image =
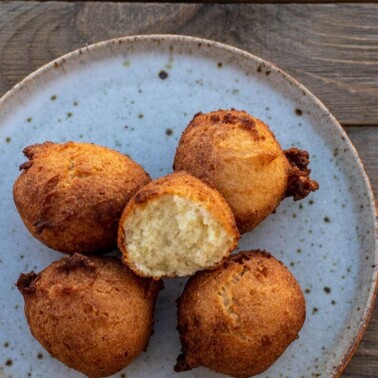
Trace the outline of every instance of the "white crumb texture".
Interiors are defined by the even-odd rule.
[[[226,232],[225,226],[220,223],[203,205],[192,200],[175,195],[164,195],[150,201],[146,206],[136,208],[135,212],[128,216],[124,224],[125,239],[129,262],[144,274],[152,277],[173,276],[186,276],[214,265],[224,257],[233,245],[234,237]]]

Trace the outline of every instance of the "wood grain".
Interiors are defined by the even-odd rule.
[[[363,163],[370,180],[374,194],[376,199],[378,199],[378,128],[378,123],[376,126],[366,127],[346,127],[345,130],[356,148]],[[377,338],[377,354],[378,352],[378,336]],[[378,368],[376,376],[378,377]],[[378,333],[378,326],[377,331]]]
[[[375,307],[368,327],[356,352],[343,374],[342,377],[355,378],[378,378],[378,298],[375,303]],[[357,150],[364,165],[369,178],[376,198],[378,198],[378,167],[377,163],[378,159],[378,125],[369,127],[364,126],[358,127],[349,127],[345,128],[347,133]]]
[[[348,366],[343,374],[343,377],[364,378],[377,378],[378,374],[378,298],[375,303],[375,307],[369,324],[360,345]],[[347,127],[346,130],[349,136],[357,150],[364,165],[369,178],[376,198],[378,198],[378,168],[377,164],[378,158],[378,125],[369,127]]]
[[[303,83],[323,101],[344,125],[369,125],[378,123],[378,4],[178,4],[156,3],[40,2],[18,2],[0,3],[0,94],[4,92],[27,74],[48,61],[83,45],[118,36],[147,33],[174,33],[198,36],[225,42],[252,52],[277,64]]]
[[[378,4],[365,3],[355,4],[232,4],[183,4],[151,3],[49,2],[14,2],[0,3],[0,94],[11,88],[15,83],[40,66],[57,57],[86,44],[124,35],[155,33],[172,33],[192,35],[222,41],[255,53],[275,63],[287,71],[313,91],[339,119],[344,124],[364,163],[372,184],[376,198],[378,198],[378,84]],[[378,377],[378,302],[376,302],[375,311],[361,344],[343,376],[357,378]]]
[[[355,3],[359,1],[359,0],[305,0],[251,0],[191,0],[190,3],[213,3],[217,4],[221,3],[230,4],[243,4],[247,3],[260,4],[267,4],[271,3],[275,4],[296,3],[302,4],[303,3]],[[143,3],[188,3],[188,0],[138,0],[138,2]],[[103,0],[83,0],[81,1],[103,2]],[[365,2],[373,3],[377,3],[378,0],[370,0]],[[128,1],[122,0],[115,0],[111,2],[126,2]],[[72,2],[77,0],[54,0],[57,1],[70,1]],[[39,0],[42,2],[50,2],[50,0]]]

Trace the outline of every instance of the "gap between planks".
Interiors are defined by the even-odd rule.
[[[329,109],[341,123],[351,125],[372,125],[378,123],[378,4],[367,3],[287,4],[202,4],[163,3],[41,2],[15,1],[0,3],[0,92],[4,92],[32,71],[55,58],[84,45],[125,35],[148,34],[175,34],[190,35],[218,41],[246,50],[276,64],[310,89]]]

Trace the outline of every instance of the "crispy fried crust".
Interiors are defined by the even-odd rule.
[[[206,179],[214,185],[224,197],[229,204],[234,213],[239,230],[243,233],[253,229],[272,212],[273,212],[285,196],[292,195],[297,199],[302,198],[311,191],[317,189],[317,183],[309,178],[309,171],[307,167],[294,172],[294,160],[288,161],[274,135],[266,124],[244,112],[232,109],[215,111],[205,114],[197,113],[184,132],[180,140],[175,156],[174,167],[175,171],[184,170],[201,179]]]
[[[285,155],[291,166],[289,173],[289,177],[287,189],[285,194],[286,198],[292,196],[295,201],[300,200],[308,196],[311,192],[316,190],[319,188],[319,184],[314,180],[313,181],[310,177],[311,170],[308,168],[309,160],[309,155],[307,151],[302,150],[295,148],[291,148],[284,151]]]
[[[215,189],[185,172],[181,172],[173,173],[153,181],[140,189],[130,200],[123,212],[119,223],[118,238],[118,246],[123,254],[123,261],[131,269],[140,276],[144,276],[143,272],[141,272],[129,258],[126,246],[127,241],[124,229],[124,224],[126,220],[137,208],[146,206],[157,197],[167,195],[176,195],[191,199],[192,201],[200,203],[222,224],[228,234],[233,236],[234,243],[225,256],[228,256],[237,246],[240,235],[238,231],[232,211],[220,193]]]
[[[296,339],[305,319],[305,302],[303,294],[296,280],[284,265],[269,254],[263,251],[249,251],[230,256],[222,265],[213,271],[199,272],[189,279],[182,295],[177,302],[178,306],[178,328],[182,344],[182,353],[178,358],[175,371],[184,371],[200,366],[204,366],[221,373],[239,378],[243,378],[264,372],[283,353],[290,343]]]
[[[32,334],[43,346],[51,354],[66,365],[94,378],[107,376],[115,373],[128,365],[147,346],[153,325],[153,308],[158,293],[162,286],[162,282],[137,277],[116,258],[106,257],[91,257],[75,254],[52,264],[38,274],[21,275],[17,283],[25,301],[25,312]]]
[[[28,146],[24,150],[24,154],[30,160],[20,166],[23,171],[16,181],[13,190],[15,204],[25,225],[32,235],[51,248],[70,254],[75,252],[90,253],[101,253],[116,248],[118,221],[123,210],[130,197],[142,186],[151,181],[149,175],[136,163],[126,156],[113,150],[92,144],[70,142],[63,144],[57,144],[50,142]]]

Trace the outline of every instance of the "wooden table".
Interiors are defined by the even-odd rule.
[[[12,1],[0,3],[0,95],[4,93],[25,76],[47,62],[83,45],[111,38],[128,35],[159,33],[183,34],[202,37],[227,43],[244,49],[275,63],[301,82],[323,101],[344,127],[363,160],[377,199],[378,189],[378,76],[378,3],[326,3],[322,0],[310,3],[302,0],[294,4],[269,4],[270,1],[245,4],[195,4],[88,2],[52,2]],[[344,372],[343,377],[378,377],[378,301],[369,326],[355,355]]]

